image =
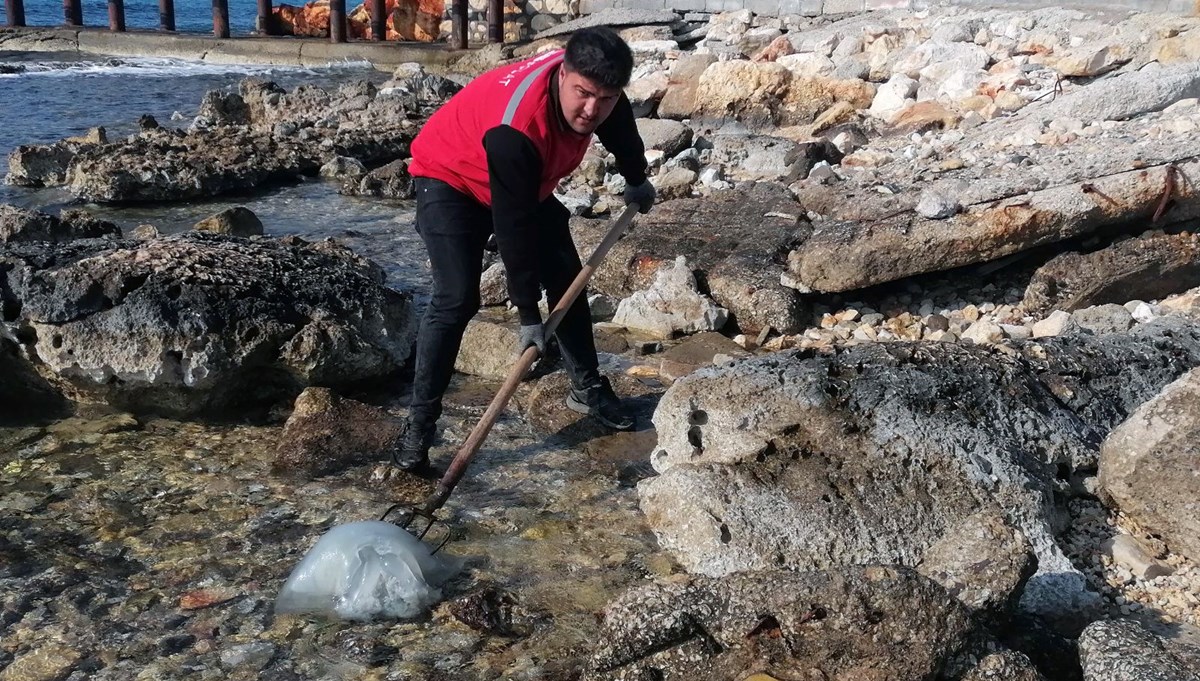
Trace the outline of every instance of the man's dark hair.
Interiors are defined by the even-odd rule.
[[[617,33],[606,27],[588,27],[575,32],[566,45],[564,61],[568,68],[604,87],[623,88],[629,83],[633,66],[633,58],[630,48]]]

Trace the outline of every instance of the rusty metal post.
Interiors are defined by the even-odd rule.
[[[273,14],[273,9],[272,0],[257,0],[256,33],[270,36],[277,35],[276,24]]]
[[[329,31],[330,41],[334,43],[343,43],[347,41],[346,6],[345,0],[330,0],[329,25]]]
[[[161,30],[174,32],[176,29],[174,4],[174,0],[159,0],[159,10],[160,26]]]
[[[505,22],[504,15],[504,0],[489,0],[489,6],[488,17],[489,39],[489,43],[503,43]]]
[[[228,6],[228,0],[212,0],[213,20],[213,32],[215,37],[224,39],[230,37],[229,13]]]
[[[26,25],[25,22],[24,5],[23,0],[5,0],[6,18],[7,27],[22,27]]]
[[[108,0],[108,7],[109,27],[111,31],[118,32],[123,32],[126,30],[124,5],[122,0]]]
[[[64,16],[65,24],[69,26],[83,26],[83,21],[81,0],[63,0]]]
[[[387,15],[386,0],[371,0],[370,8],[372,36],[374,40],[379,41],[386,40]]]
[[[469,24],[468,15],[468,0],[453,0],[453,26],[455,45],[458,49],[466,49],[468,45]]]

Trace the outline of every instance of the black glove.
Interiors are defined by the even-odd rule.
[[[543,324],[539,323],[520,326],[518,334],[518,343],[517,352],[522,355],[525,350],[532,346],[537,348],[539,355],[545,355],[545,333]]]
[[[639,213],[643,214],[648,213],[655,201],[656,195],[656,189],[648,178],[640,184],[635,186],[627,186],[623,194],[623,198],[626,205],[636,202],[639,206]]]

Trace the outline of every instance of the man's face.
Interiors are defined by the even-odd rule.
[[[565,63],[559,71],[559,95],[560,105],[565,121],[572,130],[581,135],[590,135],[611,114],[618,100],[621,90],[600,85],[588,78],[571,70]]]

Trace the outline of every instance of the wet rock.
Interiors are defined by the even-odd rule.
[[[639,216],[631,233],[615,245],[592,279],[592,289],[621,299],[636,291],[649,288],[659,268],[673,266],[676,256],[685,255],[699,279],[706,281],[713,300],[730,311],[744,331],[755,331],[768,325],[783,333],[795,333],[805,327],[804,306],[795,291],[780,284],[783,255],[807,233],[802,208],[784,187],[771,183],[758,183],[738,190],[715,191],[703,199],[684,199],[664,203],[645,216]],[[593,244],[598,243],[609,224],[598,221],[574,221],[572,229],[582,254],[588,252]]]
[[[1200,236],[1189,233],[1159,234],[1123,240],[1101,250],[1085,254],[1074,252],[1064,253],[1054,257],[1035,272],[1027,289],[1023,306],[1030,310],[1062,309],[1071,310],[1107,303],[1122,303],[1134,299],[1150,300],[1162,298],[1200,285]]]
[[[672,347],[660,356],[660,374],[667,379],[677,379],[705,366],[711,366],[718,355],[723,355],[734,358],[748,357],[750,353],[732,340],[718,333],[706,332],[697,334]]]
[[[321,177],[344,181],[358,181],[368,172],[365,166],[356,159],[342,156],[338,156],[321,167],[319,173]]]
[[[516,322],[497,316],[472,319],[465,330],[459,352],[455,361],[455,371],[485,378],[504,380],[520,356],[516,349],[518,340]]]
[[[1134,320],[1131,313],[1121,305],[1115,304],[1103,304],[1075,310],[1071,315],[1072,320],[1081,328],[1088,330],[1095,334],[1116,333],[1123,333],[1133,326]]]
[[[647,679],[711,681],[745,678],[749,669],[770,677],[805,673],[804,678],[936,678],[950,656],[963,646],[972,628],[967,610],[936,584],[906,568],[889,566],[854,566],[823,572],[766,571],[736,574],[719,579],[700,577],[632,589],[607,607],[599,646],[585,679]]]
[[[255,641],[250,643],[235,645],[221,650],[220,657],[222,666],[228,669],[246,668],[255,669],[261,669],[267,666],[276,653],[276,645],[268,641]]]
[[[916,570],[942,586],[974,612],[983,614],[998,622],[1003,622],[1014,609],[1027,581],[1036,572],[1037,560],[1029,543],[1021,533],[1008,522],[999,508],[989,508],[974,514],[948,529],[941,539],[924,551]]]
[[[1193,473],[1200,462],[1194,443],[1200,428],[1200,413],[1196,408],[1200,394],[1200,372],[1191,371],[1164,388],[1161,393],[1141,406],[1123,423],[1111,432],[1101,448],[1100,465],[1100,485],[1102,492],[1141,528],[1162,538],[1172,550],[1195,560],[1200,559],[1200,513],[1194,500],[1200,495],[1200,488]]]
[[[299,395],[281,434],[273,465],[276,471],[308,478],[334,473],[356,464],[388,460],[397,447],[404,430],[403,421],[380,408],[339,396],[327,388],[307,388]]]
[[[226,93],[216,90],[206,92],[201,102],[199,111],[191,125],[192,130],[226,126],[248,125],[250,121],[250,109],[239,93]]]
[[[75,142],[64,140],[53,144],[43,145],[20,145],[10,152],[8,159],[8,172],[4,181],[9,184],[28,187],[44,187],[61,185],[67,181],[67,172],[70,164],[77,154],[96,145],[88,142]]]
[[[127,140],[82,151],[70,163],[67,180],[72,194],[82,200],[99,203],[156,202],[178,201],[267,188],[295,181],[299,175],[316,175],[323,165],[338,156],[352,156],[368,164],[389,162],[406,156],[413,133],[410,128],[389,126],[381,122],[376,129],[338,128],[305,128],[305,135],[278,135],[242,125],[202,129],[186,134],[163,129],[145,131]]]
[[[57,217],[37,211],[26,210],[5,204],[0,204],[0,243],[33,242],[61,242],[85,238],[115,237],[120,239],[121,233],[120,228],[110,222],[98,219],[82,209],[66,209]]]
[[[67,677],[84,656],[73,648],[61,645],[47,645],[36,650],[28,652],[13,660],[0,674],[0,681],[58,681]]]
[[[960,681],[1048,681],[1024,654],[1013,651],[1003,651],[985,655]]]
[[[408,160],[401,159],[371,171],[356,182],[352,179],[345,183],[341,191],[345,195],[368,196],[391,199],[412,199],[414,195],[413,180],[408,171]]]
[[[538,432],[557,435],[572,443],[583,443],[612,434],[612,430],[587,416],[571,410],[565,403],[570,389],[570,382],[565,371],[557,371],[537,380],[528,390],[522,390],[517,397],[517,404],[523,415]],[[613,373],[608,376],[615,392],[622,401],[624,407],[634,414],[636,423],[644,427],[661,391],[623,373]]]
[[[159,238],[162,234],[158,228],[151,224],[139,224],[132,232],[130,238],[141,240],[150,240]]]
[[[292,398],[308,385],[359,386],[397,371],[410,355],[415,326],[408,295],[384,287],[381,269],[330,241],[310,245],[298,239],[245,241],[196,231],[151,241],[79,240],[60,245],[12,244],[0,247],[3,306],[16,312],[6,323],[37,370],[78,400],[106,402],[130,411],[186,415],[222,411]]]
[[[196,223],[194,229],[198,231],[242,237],[262,236],[264,232],[263,225],[257,216],[250,210],[241,206],[236,206],[222,211]]]
[[[12,426],[65,416],[68,411],[69,403],[56,387],[39,374],[25,357],[16,341],[5,337],[7,324],[0,323],[0,376],[5,377],[0,382],[0,404],[7,405],[0,413],[0,425]]]
[[[427,73],[421,65],[413,63],[402,65],[395,70],[392,79],[382,84],[379,90],[380,95],[387,97],[400,97],[414,111],[424,108],[429,109],[437,107],[462,89],[462,85],[440,75]]]
[[[728,311],[716,305],[697,290],[695,277],[684,256],[678,256],[673,268],[662,268],[658,270],[654,283],[647,290],[635,292],[619,303],[613,319],[614,323],[663,339],[705,331],[719,330],[728,319]]]
[[[513,608],[516,604],[515,596],[491,584],[480,587],[467,594],[456,599],[450,603],[450,611],[456,619],[477,631],[500,636],[508,636],[513,634]]]
[[[716,576],[738,571],[782,567],[809,569],[881,560],[912,565],[954,525],[995,502],[1035,548],[1040,568],[1022,593],[1022,609],[1055,617],[1065,631],[1077,627],[1097,600],[1054,539],[1064,521],[1060,474],[1095,465],[1102,436],[1163,386],[1200,361],[1200,329],[1184,322],[1162,320],[1124,335],[1080,336],[1011,343],[1015,354],[982,346],[936,343],[864,345],[825,356],[794,352],[708,369],[675,382],[654,413],[660,448],[651,459],[660,475],[639,485],[640,504],[659,540],[690,572]]]
[[[1194,681],[1200,677],[1195,669],[1190,669],[1177,658],[1166,650],[1161,639],[1132,619],[1098,621],[1088,626],[1079,638],[1079,652],[1085,681],[1107,681],[1117,679],[1124,681]]]

